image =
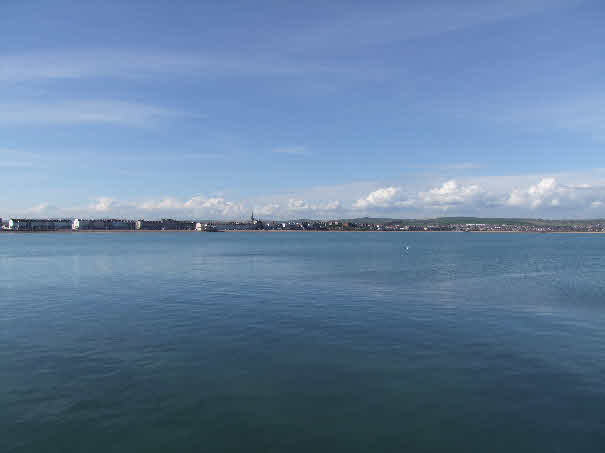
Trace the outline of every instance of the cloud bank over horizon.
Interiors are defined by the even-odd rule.
[[[302,198],[306,193],[273,195],[254,199],[230,199],[224,195],[206,196],[197,194],[186,199],[167,197],[135,201],[99,196],[80,206],[57,206],[48,202],[42,202],[21,212],[19,216],[84,217],[164,218],[168,217],[213,220],[240,220],[248,218],[253,211],[257,217],[269,220],[304,218],[317,219],[329,219],[357,217],[427,218],[443,216],[576,218],[605,218],[605,178],[602,183],[580,184],[564,183],[551,176],[538,179],[524,185],[511,184],[503,191],[501,185],[486,185],[473,180],[465,181],[447,180],[423,190],[411,190],[411,186],[395,185],[380,186],[355,198],[353,190],[346,199],[317,199],[317,193],[311,198]],[[332,187],[333,195],[337,195],[338,187]]]

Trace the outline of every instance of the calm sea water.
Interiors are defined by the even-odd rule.
[[[61,234],[0,234],[0,452],[116,452],[153,451],[332,452],[339,451],[414,452],[447,451],[482,452],[605,452],[605,235],[472,234],[458,233],[163,233]]]

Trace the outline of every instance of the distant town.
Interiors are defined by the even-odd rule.
[[[605,219],[585,220],[512,219],[498,218],[448,217],[429,219],[409,219],[367,218],[328,220],[313,220],[305,219],[282,221],[273,220],[265,221],[255,218],[253,212],[249,220],[242,221],[178,220],[172,219],[150,220],[137,220],[108,218],[98,219],[72,219],[12,218],[3,222],[1,218],[2,232],[92,231],[188,231],[209,232],[232,231],[380,231],[388,232],[443,231],[476,232],[530,232],[534,233],[565,232],[600,233],[605,231]]]

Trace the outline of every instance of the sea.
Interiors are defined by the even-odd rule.
[[[285,232],[211,233],[184,232],[0,234],[0,452],[605,452],[605,235],[598,234]]]

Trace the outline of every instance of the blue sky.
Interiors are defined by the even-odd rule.
[[[253,209],[264,218],[364,216],[427,217],[446,215],[549,217],[605,217],[605,26],[605,5],[599,1],[566,0],[342,2],[36,1],[4,0],[0,5],[0,169],[3,185],[0,197],[0,216],[11,216],[244,218]]]

